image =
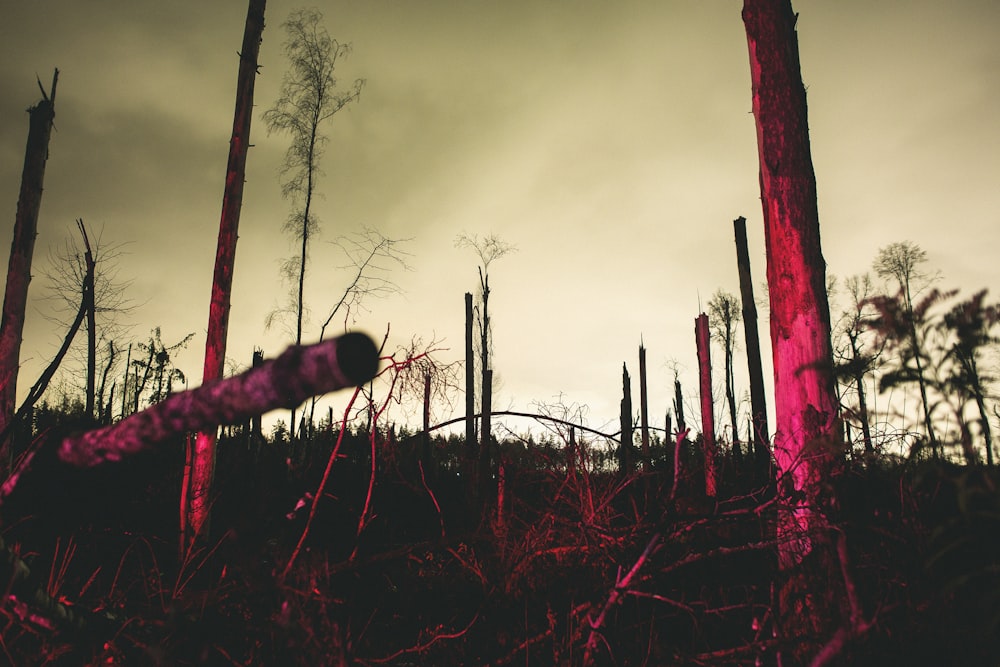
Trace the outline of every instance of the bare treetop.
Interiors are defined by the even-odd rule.
[[[932,283],[940,276],[935,272],[927,272],[921,267],[928,261],[926,252],[918,245],[910,241],[892,243],[879,249],[873,267],[878,276],[884,279],[894,279],[909,299],[915,296]]]
[[[284,76],[280,96],[275,105],[264,113],[263,118],[269,132],[287,132],[293,137],[282,166],[284,196],[303,196],[313,187],[312,179],[318,172],[318,166],[327,137],[318,132],[319,125],[358,98],[365,83],[364,79],[356,79],[348,92],[338,92],[335,72],[338,61],[351,53],[351,45],[332,38],[322,24],[323,16],[317,9],[293,11],[283,25],[287,34],[284,50],[289,60],[289,67]]]
[[[462,233],[456,237],[455,248],[471,248],[479,257],[482,263],[482,271],[487,271],[490,263],[494,260],[517,251],[517,247],[505,241],[493,233],[483,237]]]

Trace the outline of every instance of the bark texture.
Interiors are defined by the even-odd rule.
[[[301,403],[309,397],[363,384],[375,376],[378,366],[378,351],[373,341],[363,333],[348,333],[340,337],[309,346],[292,346],[279,356],[236,376],[207,383],[197,388],[174,394],[164,400],[113,425],[64,438],[54,446],[54,456],[41,455],[43,459],[53,459],[61,465],[79,468],[89,468],[119,461],[187,433],[232,424],[239,424],[255,415]],[[23,471],[32,468],[33,457],[27,457],[19,468],[0,488],[0,505],[16,487]]]
[[[700,392],[705,489],[706,497],[715,498],[717,494],[716,451],[716,445],[712,389],[709,322],[708,316],[702,312],[696,320],[695,326],[697,355],[699,368]]]
[[[10,426],[14,416],[20,352],[31,269],[50,136],[55,114],[54,106],[58,76],[58,68],[54,73],[51,89],[47,95],[42,89],[43,99],[29,109],[29,128],[9,261],[0,328],[0,433],[7,433],[0,442],[0,473],[4,473],[9,469],[11,461]]]
[[[264,23],[265,0],[250,0],[247,15],[240,59],[234,120],[227,169],[211,297],[203,378],[204,383],[222,377],[225,359],[236,247],[244,186],[246,161],[249,142],[257,64]],[[209,497],[214,474],[216,434],[214,430],[199,432],[190,455],[190,479],[185,481],[186,494],[182,499],[182,531],[188,543],[202,533],[208,520],[210,503]]]
[[[771,335],[774,371],[776,428],[773,446],[779,477],[779,512],[777,528],[780,573],[779,612],[780,630],[786,639],[795,642],[790,661],[803,662],[843,621],[835,557],[825,510],[830,506],[828,476],[834,473],[840,450],[836,441],[839,432],[830,335],[830,319],[825,280],[825,263],[821,252],[815,180],[809,143],[805,89],[802,82],[793,10],[789,0],[745,0],[743,15],[748,41],[754,115],[756,119],[771,318]]]

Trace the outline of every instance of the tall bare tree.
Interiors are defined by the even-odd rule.
[[[205,383],[221,378],[224,372],[236,246],[244,186],[246,161],[249,145],[255,78],[264,24],[265,0],[249,0],[240,58],[233,126],[227,168],[211,296],[203,378]],[[209,519],[210,495],[214,474],[216,447],[216,432],[215,428],[199,432],[192,449],[187,452],[180,512],[181,549],[189,548],[199,536],[203,535]]]
[[[349,91],[338,93],[335,72],[338,61],[350,54],[351,46],[333,39],[322,25],[323,14],[313,8],[293,11],[283,25],[288,35],[283,47],[289,61],[278,101],[262,116],[269,132],[289,133],[291,140],[281,170],[283,195],[292,202],[292,208],[283,229],[299,242],[298,254],[283,264],[282,275],[294,284],[289,311],[295,311],[295,344],[301,344],[304,312],[304,288],[310,242],[319,230],[319,224],[312,207],[318,179],[321,174],[320,163],[328,138],[320,131],[323,124],[360,96],[365,80],[357,79]],[[295,433],[295,412],[293,408],[291,420],[291,435]]]
[[[34,247],[50,136],[55,115],[54,106],[58,76],[56,68],[50,89],[47,94],[39,81],[43,99],[29,109],[29,128],[9,261],[0,328],[0,433],[9,433],[8,426],[14,416],[21,344]],[[6,435],[0,443],[0,475],[9,471],[11,463],[10,437]]]
[[[116,341],[125,333],[121,318],[131,313],[135,306],[127,296],[131,281],[120,278],[118,261],[124,253],[122,244],[106,243],[100,234],[92,241],[82,219],[78,219],[79,242],[67,239],[63,247],[50,253],[50,266],[45,272],[48,283],[46,299],[53,303],[51,313],[45,317],[61,326],[69,327],[78,310],[80,295],[84,295],[85,318],[87,322],[87,334],[84,357],[84,373],[71,366],[66,371],[84,379],[85,407],[87,416],[102,421],[106,419],[104,397],[107,390],[107,377],[118,364]],[[98,378],[98,363],[103,367],[102,376]]]
[[[897,283],[899,295],[908,324],[906,344],[900,351],[907,358],[912,360],[916,369],[916,379],[921,399],[923,423],[929,443],[936,457],[939,444],[932,422],[932,407],[928,399],[928,381],[926,376],[925,361],[922,354],[923,341],[917,325],[917,319],[914,315],[914,299],[937,277],[924,271],[922,266],[927,260],[926,252],[917,245],[909,241],[903,241],[890,244],[880,249],[872,266],[880,278],[893,280]]]
[[[802,80],[794,13],[790,0],[745,0],[742,13],[747,36],[752,86],[752,106],[757,128],[760,185],[765,235],[775,393],[776,432],[772,446],[779,473],[777,536],[780,576],[778,614],[783,633],[799,642],[791,654],[800,662],[842,626],[843,585],[825,509],[831,505],[829,480],[842,456],[837,439],[840,433],[832,358],[831,327],[817,205],[816,180],[811,157],[805,89]]]
[[[742,307],[742,318],[744,325],[744,336],[746,347],[750,388],[752,437],[755,463],[755,470],[769,468],[770,455],[767,446],[769,434],[757,318],[757,311],[753,288],[746,231],[746,219],[741,216],[734,220],[734,228]]]
[[[872,315],[870,301],[873,289],[870,274],[849,277],[844,283],[851,301],[842,312],[835,328],[835,338],[839,341],[834,350],[837,371],[843,383],[853,384],[856,396],[857,406],[854,416],[861,429],[865,453],[871,455],[875,453],[871,430],[867,389],[868,381],[878,365],[884,343],[868,345],[865,340],[869,325],[868,320]]]
[[[724,355],[725,390],[731,426],[733,454],[736,461],[740,462],[743,457],[740,448],[734,382],[733,360],[736,343],[735,329],[740,320],[740,305],[736,297],[720,289],[716,291],[708,304],[709,328],[712,338],[721,345]]]
[[[492,262],[518,250],[515,246],[503,240],[494,233],[482,238],[474,235],[460,234],[455,241],[455,246],[459,248],[471,248],[481,261],[478,267],[480,282],[479,305],[475,308],[478,325],[479,358],[481,378],[481,407],[480,411],[481,419],[479,462],[480,484],[485,484],[491,463],[491,435],[490,426],[492,414],[492,395],[493,371],[491,367],[492,347],[492,330],[489,309],[490,286],[489,281],[489,268]]]

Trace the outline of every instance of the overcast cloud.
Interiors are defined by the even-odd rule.
[[[765,269],[746,38],[737,0],[486,2],[369,0],[323,3],[329,33],[354,47],[337,72],[345,86],[358,77],[368,80],[360,101],[331,121],[318,211],[324,231],[314,250],[306,297],[313,310],[312,337],[347,279],[330,241],[368,226],[409,242],[413,271],[394,276],[406,294],[370,303],[357,324],[379,338],[390,323],[395,344],[415,336],[444,339],[446,362],[463,357],[463,293],[477,288],[476,257],[453,246],[456,234],[497,234],[520,249],[492,266],[495,366],[503,381],[496,404],[524,409],[534,400],[587,403],[594,426],[616,421],[622,361],[637,375],[640,336],[649,351],[651,408],[659,421],[667,408],[676,364],[690,396],[695,396],[694,320],[716,289],[739,293],[731,221],[747,217],[754,277],[761,284]],[[21,397],[64,334],[42,317],[48,251],[62,246],[80,216],[110,244],[128,244],[119,273],[133,279],[135,337],[159,325],[168,344],[196,332],[180,366],[198,385],[246,2],[36,1],[0,7],[0,190],[12,228],[27,128],[25,109],[39,99],[36,73],[47,87],[59,67],[56,126],[51,143],[22,358]],[[1000,74],[1000,4],[986,0],[885,2],[794,0],[808,101],[824,253],[831,272],[841,277],[867,270],[879,246],[909,239],[923,247],[947,287],[996,289],[1000,207]],[[268,2],[235,276],[229,357],[245,366],[255,345],[274,356],[290,341],[280,330],[264,331],[264,316],[283,299],[277,264],[294,250],[279,229],[287,213],[276,175],[288,139],[267,135],[259,114],[274,103],[284,70],[282,22],[297,3]]]

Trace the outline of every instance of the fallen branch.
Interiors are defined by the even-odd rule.
[[[89,468],[121,460],[182,434],[241,422],[253,416],[279,408],[292,408],[312,396],[362,384],[373,378],[379,365],[375,344],[365,334],[349,333],[340,337],[310,346],[292,346],[278,357],[236,376],[207,383],[197,388],[171,395],[163,401],[110,426],[67,437],[56,443],[53,455],[57,462],[76,468]],[[23,474],[40,454],[41,448],[25,458],[0,489],[0,504],[9,497]]]
[[[625,576],[618,579],[600,612],[596,618],[587,618],[590,626],[590,632],[584,653],[583,664],[588,666],[592,661],[592,654],[600,637],[599,630],[603,625],[609,611],[627,593],[632,580],[649,557],[662,536],[658,532],[653,534],[642,553]]]

